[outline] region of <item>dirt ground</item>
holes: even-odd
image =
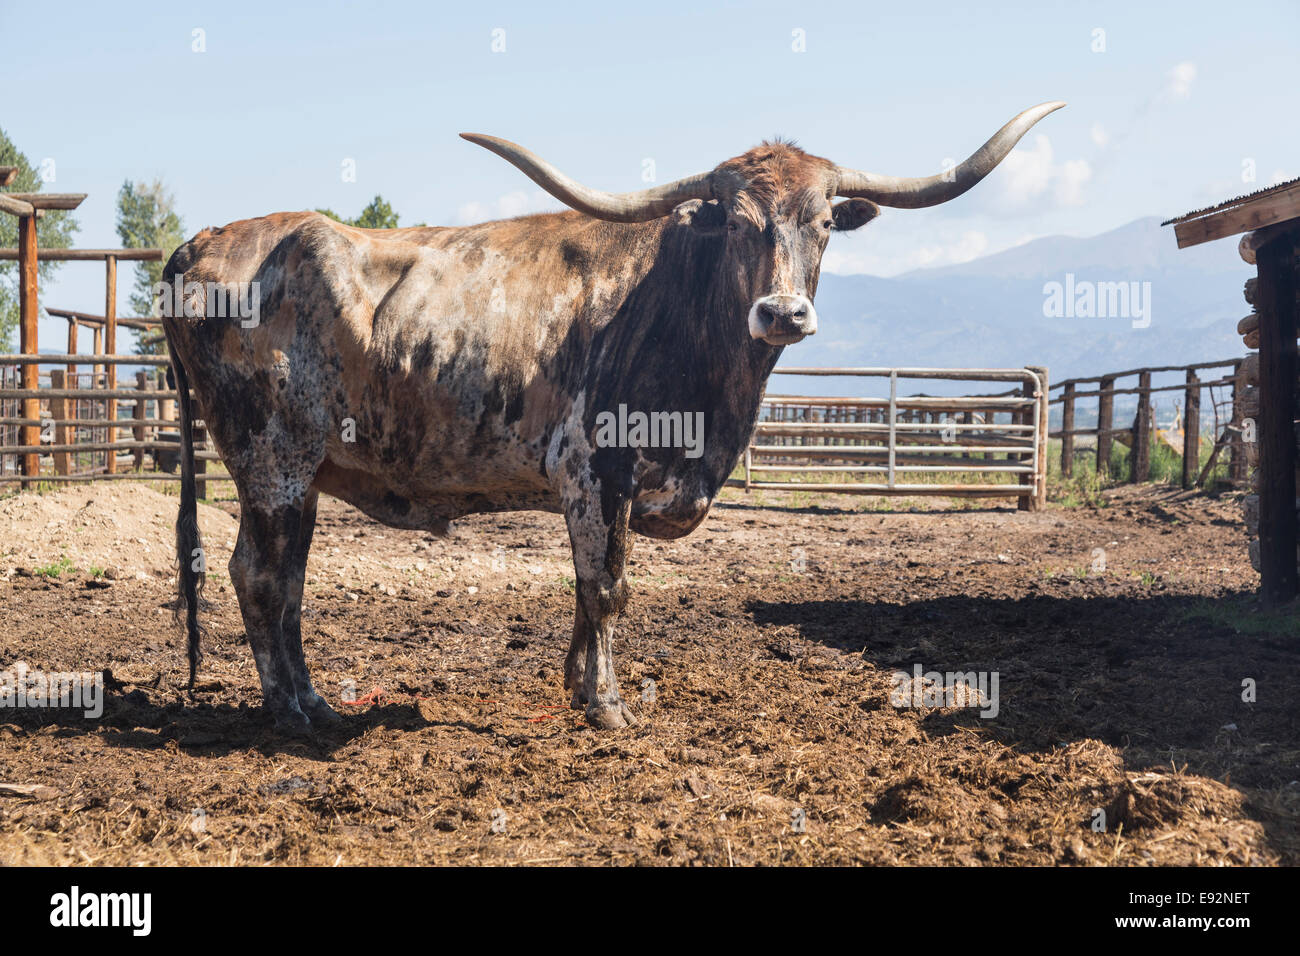
[[[235,502],[200,507],[210,566],[205,662],[195,696],[186,695],[183,641],[171,618],[174,499],[143,484],[109,484],[0,499],[0,668],[104,672],[107,700],[98,720],[67,709],[0,708],[0,864],[56,864],[1208,864],[1300,864],[1300,757],[1297,616],[1257,614],[1237,502],[1149,487],[1108,492],[1105,506],[1026,513],[999,506],[939,511],[925,505],[804,493],[753,500],[729,491],[699,531],[676,543],[636,539],[632,599],[616,640],[621,689],[640,721],[627,731],[593,732],[560,687],[575,595],[562,520],[533,513],[464,519],[448,539],[384,528],[324,498],[307,583],[303,641],[317,687],[346,718],[343,726],[313,740],[280,739],[260,717],[258,681],[225,567],[238,528]],[[894,707],[895,671],[996,672],[998,710],[960,692],[919,707]]]

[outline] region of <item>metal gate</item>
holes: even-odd
[[[795,490],[877,495],[940,495],[952,497],[1017,497],[1023,509],[1036,510],[1046,498],[1047,369],[1039,367],[1012,369],[862,368],[790,368],[776,368],[773,375],[844,376],[888,379],[888,397],[847,397],[766,395],[758,423],[744,457],[743,478],[734,478],[727,484],[750,489]],[[899,394],[899,379],[1013,383],[1010,391],[953,397]],[[836,476],[857,480],[835,481]]]

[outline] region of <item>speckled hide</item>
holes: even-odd
[[[830,230],[857,228],[879,213],[873,203],[855,198],[832,206],[831,164],[784,143],[773,142],[722,165],[733,187],[712,201],[693,200],[647,223],[612,223],[570,211],[459,228],[356,229],[314,213],[283,213],[203,231],[174,254],[164,271],[168,283],[256,283],[261,309],[256,327],[195,307],[164,322],[169,346],[196,396],[200,413],[238,488],[242,524],[230,570],[270,711],[280,724],[301,730],[336,717],[311,686],[300,645],[302,585],[318,493],[332,494],[391,526],[440,532],[458,515],[533,509],[565,514],[578,581],[574,632],[565,671],[574,702],[597,728],[620,728],[634,719],[619,695],[613,664],[613,628],[628,598],[625,570],[633,532],[664,539],[687,534],[700,523],[751,436],[767,377],[784,347],[816,329],[811,304]],[[597,418],[622,406],[634,411],[702,416],[702,449],[598,441]],[[806,304],[792,317],[777,314],[755,329],[754,304],[775,297]]]

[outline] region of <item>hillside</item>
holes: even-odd
[[[893,277],[823,274],[816,301],[821,322],[818,334],[785,352],[782,365],[908,365],[986,367],[1046,365],[1053,380],[1153,364],[1174,365],[1226,358],[1244,354],[1234,324],[1249,309],[1242,297],[1242,284],[1254,271],[1237,257],[1234,238],[1178,251],[1171,229],[1161,229],[1158,218],[1144,218],[1092,238],[1048,237],[960,265],[915,271]],[[1069,273],[1076,282],[1150,282],[1150,325],[1136,329],[1132,318],[1045,318],[1045,283],[1065,283]],[[859,391],[825,379],[820,388],[840,394]],[[793,389],[793,379],[776,379],[774,389]]]

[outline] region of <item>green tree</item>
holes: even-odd
[[[154,300],[153,287],[161,281],[164,265],[185,238],[183,221],[175,209],[175,200],[159,179],[136,185],[130,180],[124,181],[117,198],[117,233],[124,248],[161,248],[163,255],[160,261],[136,262],[135,280],[129,303],[134,316],[147,316],[152,314]],[[166,348],[162,340],[145,343],[137,336],[136,354],[161,354]]]
[[[14,261],[0,262],[0,347],[8,353],[16,349],[15,332],[19,319],[18,263]],[[18,171],[14,180],[4,191],[27,193],[41,191],[43,184],[41,177],[4,131],[0,128],[0,166],[17,166]],[[73,212],[47,210],[37,221],[37,240],[39,248],[66,248],[79,227]],[[0,213],[0,247],[14,248],[18,242],[18,218],[6,213]],[[61,262],[41,262],[38,267],[38,282],[42,286],[50,280]]]
[[[352,219],[343,218],[333,211],[327,208],[316,209],[321,213],[346,225],[362,228],[373,228],[386,229],[397,228],[400,217],[380,195],[376,195],[357,217]]]

